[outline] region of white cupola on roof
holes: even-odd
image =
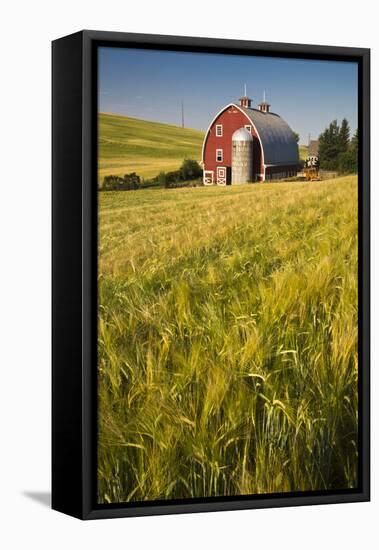
[[[264,113],[268,113],[270,108],[270,104],[266,101],[266,95],[264,90],[263,95],[263,100],[258,106],[259,110]]]
[[[239,100],[241,108],[242,107],[247,108],[251,108],[252,99],[247,96],[247,88],[245,83],[244,88],[244,96],[242,96]]]

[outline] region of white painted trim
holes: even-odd
[[[216,181],[217,185],[224,186],[226,185],[227,179],[227,167],[225,166],[217,166],[216,179]],[[223,183],[219,183],[219,169],[224,170],[224,177],[220,177],[226,181]]]
[[[217,148],[216,151],[216,162],[223,162],[223,149],[221,148]],[[219,161],[218,156],[218,152],[220,152],[221,151],[221,158]]]
[[[218,124],[216,125],[216,129],[215,133],[216,137],[223,137],[223,124]],[[221,134],[218,134],[217,132],[217,128],[221,128]]]
[[[214,185],[214,171],[212,170],[204,170],[203,173],[203,184],[206,185]],[[208,174],[206,173],[211,174],[211,183],[206,183],[205,180],[205,175]]]
[[[231,107],[235,107],[243,114],[244,114],[249,121],[254,129],[260,143],[262,156],[262,163],[264,167],[264,177],[263,181],[265,181],[265,177],[266,167],[264,160],[264,152],[262,142],[258,132],[251,118],[236,104],[230,103],[220,110],[212,120],[206,132],[203,143],[202,150],[202,160],[204,163],[204,157],[205,145],[211,128],[214,123],[221,114],[227,109]]]
[[[204,157],[205,145],[211,128],[214,123],[221,114],[228,108],[232,106],[235,106],[235,104],[231,103],[221,109],[214,117],[208,127],[203,141],[202,150],[202,160],[204,163]]]

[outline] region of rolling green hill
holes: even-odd
[[[176,126],[117,115],[100,113],[99,118],[99,182],[101,183],[105,175],[117,175],[122,176],[127,173],[134,172],[145,178],[156,176],[160,171],[168,171],[178,169],[184,158],[191,158],[200,161],[201,157],[201,151],[204,133],[198,130],[178,127]]]
[[[299,145],[299,159],[303,161],[307,159],[308,155],[308,146],[306,145]]]

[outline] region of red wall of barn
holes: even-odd
[[[210,170],[214,171],[214,183],[216,183],[216,172],[217,166],[222,166],[231,167],[232,161],[232,134],[238,129],[247,125],[251,125],[250,121],[246,115],[238,109],[234,107],[227,107],[217,118],[213,123],[210,129],[205,143],[203,160],[204,164],[204,170]],[[259,174],[263,173],[262,157],[260,143],[254,128],[252,126],[253,146],[253,172],[255,180],[255,174]],[[223,149],[223,162],[216,162],[216,149]],[[223,124],[223,137],[216,137],[216,125]]]

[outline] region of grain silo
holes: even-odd
[[[232,184],[238,184],[252,182],[253,180],[253,139],[251,133],[245,128],[240,128],[234,132],[232,136]]]

